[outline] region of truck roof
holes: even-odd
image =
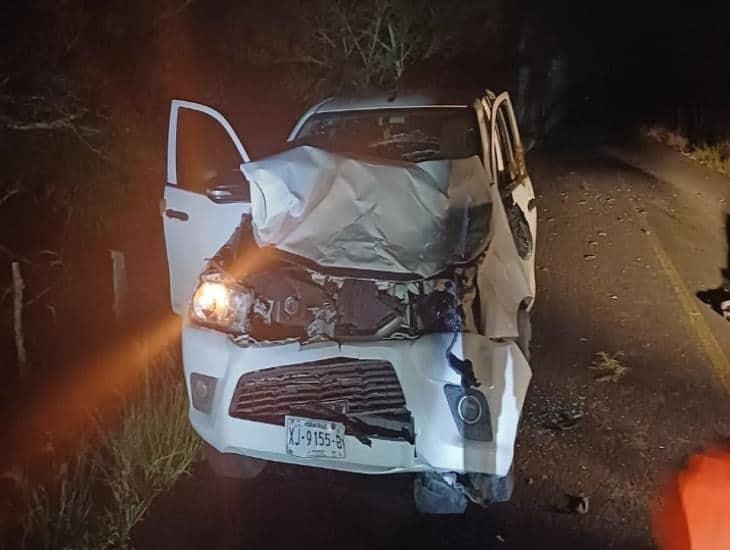
[[[418,91],[400,92],[396,94],[383,92],[379,93],[364,95],[333,97],[321,102],[314,111],[318,113],[348,111],[354,110],[418,108],[431,107],[468,107],[480,94],[463,91],[445,90],[424,90]]]

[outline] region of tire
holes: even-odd
[[[418,473],[414,481],[414,499],[416,508],[420,514],[463,514],[467,508],[468,500],[462,491],[446,483],[440,474],[433,472]]]
[[[514,465],[512,465],[506,476],[501,477],[494,475],[474,473],[469,475],[470,484],[472,489],[471,496],[477,499],[479,504],[484,505],[498,503],[508,502],[511,498],[514,488]]]
[[[267,463],[265,460],[257,459],[234,453],[222,453],[206,443],[205,450],[206,461],[213,472],[221,477],[246,480],[256,478],[264,469]]]
[[[530,347],[532,336],[531,314],[525,307],[520,307],[517,318],[518,337],[517,337],[516,342],[528,362],[530,359]]]

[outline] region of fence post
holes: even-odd
[[[114,295],[113,302],[113,310],[115,317],[118,322],[124,318],[126,311],[127,280],[125,262],[125,257],[123,252],[111,248],[110,253],[112,261],[113,273],[113,291]]]
[[[20,269],[20,262],[12,262],[12,274],[14,301],[14,331],[17,359],[20,378],[25,378],[27,371],[27,359],[24,341],[24,337],[22,317],[23,311],[23,294],[25,286]]]

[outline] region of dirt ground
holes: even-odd
[[[720,285],[720,270],[727,267],[726,216],[729,209],[730,182],[716,178],[672,152],[649,147],[608,150],[611,156],[628,158],[642,170],[608,157],[607,152],[546,150],[532,154],[528,163],[539,200],[538,297],[534,313],[533,380],[525,407],[517,451],[517,481],[513,502],[484,510],[471,508],[464,517],[419,517],[414,510],[410,475],[372,477],[274,465],[254,482],[239,482],[217,479],[202,464],[194,476],[181,480],[174,491],[157,502],[135,534],[135,548],[279,548],[283,547],[396,548],[651,548],[650,508],[662,479],[694,450],[730,434],[730,403],[726,390],[730,337],[730,325],[694,296],[695,292]],[[619,379],[601,381],[592,366],[601,352],[628,368]],[[566,494],[590,497],[588,513],[581,515],[562,512]],[[578,418],[570,423],[560,423],[565,417]]]

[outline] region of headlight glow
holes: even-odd
[[[230,301],[229,290],[224,284],[213,282],[204,282],[198,287],[193,300],[193,306],[195,315],[202,319],[215,318],[224,319],[228,310]]]
[[[197,288],[193,296],[191,311],[193,319],[205,325],[213,325],[218,328],[233,332],[246,332],[247,325],[246,321],[248,312],[254,299],[250,293],[231,287],[224,283],[216,281],[202,281]]]

